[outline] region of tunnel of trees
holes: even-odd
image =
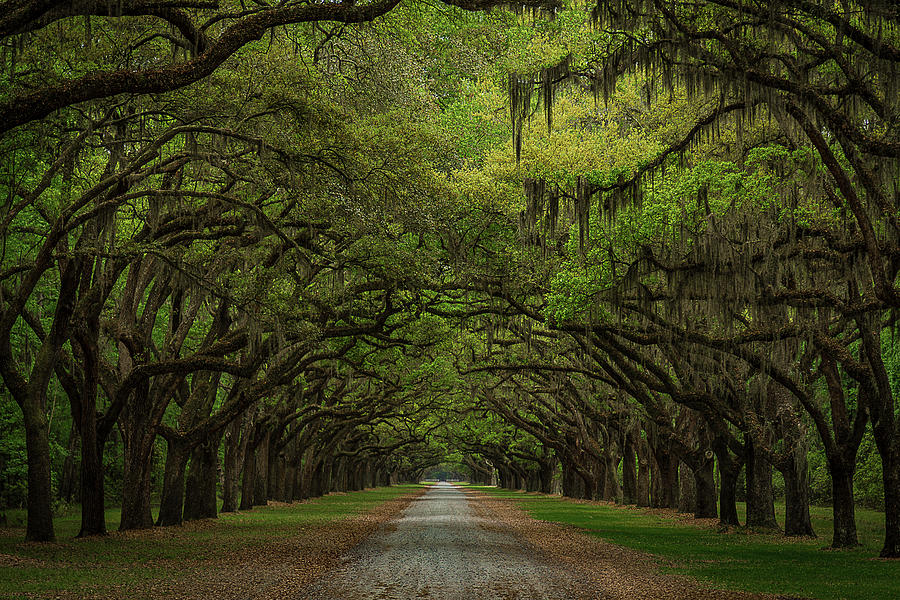
[[[0,4],[0,379],[0,507],[27,506],[27,540],[54,540],[53,512],[61,503],[79,503],[84,537],[106,533],[105,507],[121,504],[121,530],[171,525],[263,504],[418,479],[428,473],[463,473],[471,481],[644,506],[675,508],[723,523],[811,536],[810,502],[834,506],[834,548],[857,545],[854,507],[861,503],[885,510],[884,557],[900,558],[900,284],[900,7],[891,0],[614,0],[583,3],[551,0],[333,1],[140,0],[94,1],[3,0]],[[784,522],[775,521],[775,497],[785,501]],[[747,502],[746,522],[738,522],[737,501]]]

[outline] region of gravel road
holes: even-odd
[[[450,484],[440,483],[410,504],[399,517],[348,554],[344,565],[306,590],[297,598],[321,600],[348,600],[438,598],[446,600],[501,599],[533,599],[589,597],[588,582],[566,571],[564,566],[552,563],[536,548],[516,536],[501,523],[477,517],[463,491]]]

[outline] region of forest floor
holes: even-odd
[[[106,600],[110,599],[229,600],[299,598],[297,591],[340,564],[342,556],[402,511],[424,489],[419,486],[397,486],[330,496],[293,504],[271,503],[248,512],[223,515],[219,518],[192,522],[180,526],[111,534],[102,538],[74,539],[65,520],[57,526],[57,544],[23,543],[24,530],[17,528],[0,529],[0,599],[43,598]]]

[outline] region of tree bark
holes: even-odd
[[[239,481],[241,469],[249,440],[249,433],[247,425],[249,419],[246,412],[242,416],[232,421],[226,429],[225,436],[224,478],[223,487],[223,501],[221,512],[233,512],[237,510],[239,503]]]
[[[622,487],[624,504],[632,505],[637,503],[637,490],[638,486],[637,481],[636,455],[632,432],[628,432],[623,450],[623,480]]]
[[[652,506],[656,508],[677,508],[678,484],[678,459],[670,451],[669,445],[658,441],[653,450],[656,467],[652,472],[655,482],[651,482],[651,498]]]
[[[173,438],[167,440],[167,451],[164,472],[160,509],[156,525],[161,526],[181,525],[183,518],[184,497],[185,489],[185,470],[190,452],[189,449],[181,439]]]
[[[651,485],[650,487],[651,464],[652,459],[646,439],[637,438],[637,455],[639,466],[637,477],[637,489],[636,504],[640,507],[650,507]]]
[[[123,498],[119,531],[152,528],[153,522],[150,500],[150,476],[152,457],[153,440],[151,435],[143,435],[138,439],[125,444],[123,479]]]
[[[774,496],[772,484],[772,467],[761,452],[756,450],[754,440],[748,435],[746,439],[747,455],[746,498],[747,514],[747,526],[760,529],[778,529],[778,524],[775,517],[774,502]]]
[[[880,554],[881,558],[900,558],[900,440],[900,436],[896,436],[893,441],[891,451],[882,454],[882,461],[885,501],[885,538],[883,547]]]
[[[241,498],[239,508],[240,511],[251,510],[254,504],[254,494],[255,486],[257,461],[256,456],[257,449],[252,443],[248,445],[244,456],[241,489]]]
[[[78,537],[106,534],[103,456],[103,447],[106,441],[98,436],[98,425],[96,408],[99,382],[99,351],[97,339],[100,327],[99,320],[94,314],[87,319],[87,335],[80,332],[76,334],[78,346],[81,350],[83,367],[83,384],[80,396],[71,399],[81,435],[81,488],[82,520]]]
[[[832,548],[851,548],[859,545],[855,520],[855,509],[853,489],[853,470],[835,461],[830,465],[830,473],[832,478],[833,500],[833,518],[834,530]]]
[[[678,512],[683,513],[695,513],[697,505],[697,494],[695,477],[692,469],[686,464],[682,462],[679,467],[679,493]]]
[[[714,474],[714,462],[711,457],[704,456],[701,460],[701,466],[693,471],[695,487],[696,507],[694,513],[695,518],[716,518],[718,515],[716,497],[716,488]]]
[[[255,477],[253,485],[253,505],[266,505],[268,498],[268,464],[270,435],[270,431],[266,431],[259,445],[256,449],[255,456],[257,462],[255,470]]]
[[[894,417],[884,414],[872,425],[876,442],[882,462],[882,477],[884,490],[885,532],[884,544],[879,556],[883,558],[900,558],[900,432],[896,432]]]
[[[48,422],[43,410],[34,410],[30,408],[23,411],[26,439],[27,467],[27,512],[26,541],[55,541],[53,525],[51,499],[52,501],[51,473]]]
[[[721,526],[740,526],[736,505],[736,490],[741,467],[740,461],[731,457],[727,442],[722,436],[716,436],[713,441],[713,450],[716,456],[719,472],[720,483],[719,492],[719,521]]]
[[[217,503],[218,453],[220,441],[220,436],[217,432],[209,439],[193,449],[188,470],[184,510],[184,520],[192,520],[217,517]]]
[[[59,492],[60,498],[66,502],[70,503],[76,499],[81,477],[80,472],[79,464],[76,460],[75,453],[80,447],[80,435],[78,432],[78,426],[73,415],[73,421],[67,446],[67,450],[60,479]]]

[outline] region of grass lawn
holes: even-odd
[[[0,529],[0,599],[24,598],[26,594],[44,596],[59,590],[113,590],[118,586],[131,585],[142,580],[156,580],[185,575],[181,561],[213,561],[237,552],[252,552],[253,548],[296,535],[301,529],[332,522],[367,511],[384,502],[410,492],[421,486],[400,485],[389,487],[327,496],[302,503],[261,506],[247,512],[223,514],[216,520],[206,520],[179,527],[155,528],[147,531],[118,533],[98,538],[75,539],[80,526],[80,513],[57,518],[54,522],[58,543],[24,543],[24,528],[14,527]],[[109,509],[107,513],[107,526],[113,532],[119,525],[119,509]],[[11,524],[20,516],[8,510]]]
[[[659,556],[662,569],[714,582],[716,587],[778,594],[806,598],[830,599],[891,600],[900,599],[900,562],[877,559],[883,540],[883,512],[857,509],[857,525],[862,546],[854,550],[828,551],[832,533],[831,508],[819,507],[812,508],[813,525],[820,538],[798,540],[776,535],[740,532],[719,533],[712,529],[689,526],[690,520],[674,520],[645,510],[599,503],[578,503],[558,497],[471,486],[492,495],[511,499],[537,519],[573,525],[613,543],[644,551]],[[778,520],[783,523],[783,506]]]

